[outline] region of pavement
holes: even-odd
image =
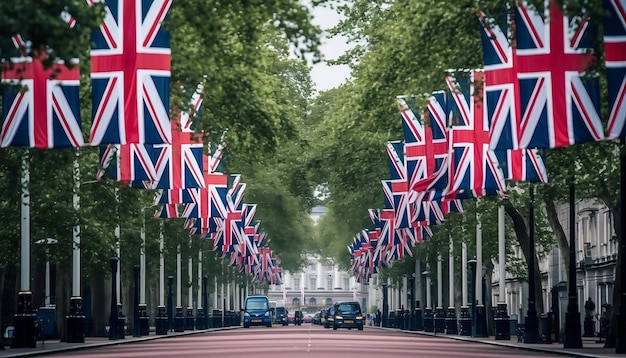
[[[604,348],[604,343],[599,343],[596,337],[582,337],[583,348],[573,349],[563,347],[563,343],[541,344],[531,344],[519,342],[516,336],[512,336],[510,340],[497,340],[493,337],[481,338],[442,334],[438,334],[420,331],[403,331],[416,335],[435,336],[450,339],[460,340],[526,350],[573,357],[626,357],[626,354],[615,354],[615,348]],[[128,344],[158,339],[166,339],[185,335],[196,334],[218,330],[240,328],[238,327],[229,327],[225,328],[218,328],[180,332],[170,332],[166,335],[154,335],[153,331],[150,336],[137,337],[127,336],[123,339],[110,340],[106,337],[86,337],[84,343],[69,343],[53,340],[37,341],[36,348],[11,348],[6,345],[4,350],[0,350],[0,358],[11,357],[28,357],[44,355],[111,345]],[[398,330],[393,328],[366,327],[375,329]]]

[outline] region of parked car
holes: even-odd
[[[244,307],[242,310],[244,315],[243,320],[243,327],[248,328],[255,325],[264,325],[268,327],[272,327],[272,315],[269,304],[269,300],[267,296],[248,296],[245,300]]]
[[[304,315],[303,320],[302,318],[303,323],[314,323],[315,315],[313,314],[308,314]]]
[[[313,320],[312,323],[318,325],[322,324],[321,323],[321,314],[320,312],[316,312],[313,316]]]
[[[337,330],[339,328],[347,328],[349,329],[356,328],[359,330],[363,330],[364,322],[364,317],[361,311],[361,308],[359,303],[355,301],[345,301],[341,302],[335,303],[333,311],[334,315],[332,323],[333,330]]]
[[[335,314],[335,308],[333,305],[326,310],[326,318],[324,324],[324,328],[329,328],[333,327],[334,318]]]

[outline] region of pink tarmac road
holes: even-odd
[[[325,358],[338,357],[345,358],[356,357],[360,358],[403,357],[451,357],[478,358],[524,357],[545,356],[549,354],[477,343],[453,340],[442,337],[433,337],[366,327],[364,331],[324,329],[322,326],[305,324],[301,326],[275,326],[271,328],[257,327],[235,329],[211,332],[103,347],[86,349],[50,355],[52,357],[76,357],[95,358],[124,357],[141,358],[172,357],[179,358],[208,357],[239,358],[243,357],[260,358],[301,358]]]

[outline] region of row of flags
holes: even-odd
[[[154,202],[161,207],[154,215],[159,218],[184,218],[184,228],[192,235],[211,240],[218,255],[241,272],[252,276],[253,283],[280,284],[283,276],[280,261],[269,246],[269,239],[255,218],[256,205],[243,202],[246,187],[239,174],[229,175],[223,172],[222,158],[225,147],[223,137],[212,143],[203,132],[196,130],[194,120],[201,109],[203,85],[199,84],[193,93],[188,110],[170,109],[170,85],[171,55],[169,33],[161,25],[171,6],[171,0],[106,0],[106,15],[99,29],[93,31],[91,55],[92,120],[88,145],[100,146],[100,169],[96,175],[98,179],[111,178],[126,187],[158,190]],[[77,62],[69,67],[58,61],[48,68],[43,65],[47,55],[45,51],[30,51],[28,42],[17,34],[12,40],[22,55],[3,63],[2,82],[13,86],[5,86],[3,93],[3,120],[0,132],[0,147],[17,146],[43,148],[78,147],[86,145],[82,132],[79,99],[79,73]],[[65,7],[59,18],[73,28],[76,22]]]
[[[480,69],[448,71],[445,78],[446,88],[431,94],[423,107],[418,109],[416,97],[400,95],[397,99],[404,129],[404,140],[387,143],[391,179],[382,181],[385,209],[370,209],[371,227],[356,234],[348,248],[351,259],[351,268],[359,282],[367,282],[372,274],[411,253],[411,248],[432,236],[431,226],[442,223],[449,212],[462,212],[462,200],[490,195],[506,195],[506,180],[547,183],[547,176],[543,153],[548,149],[576,144],[626,138],[626,0],[605,0],[604,37],[610,112],[606,132],[601,121],[600,108],[599,77],[587,72],[601,57],[593,53],[592,41],[597,23],[584,14],[575,18],[565,17],[556,1],[546,2],[546,9],[531,8],[524,2],[518,3],[508,17],[492,18],[481,12],[477,13],[482,29],[484,67]]]

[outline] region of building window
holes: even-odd
[[[332,277],[328,276],[330,277],[327,277],[327,285],[326,283],[327,290],[332,290],[333,286],[332,288]]]
[[[326,298],[325,301],[325,305],[328,306],[332,305],[332,299],[330,298]]]
[[[317,304],[316,301],[316,299],[312,297],[312,298],[309,299],[309,305],[314,306]]]
[[[292,303],[293,306],[300,306],[300,299],[296,297],[297,298],[293,298]]]
[[[315,289],[317,288],[316,277],[311,277],[309,278],[310,282],[310,289],[314,290]]]
[[[296,290],[300,290],[300,280],[299,278],[295,278],[293,282],[294,282],[294,289]]]
[[[343,288],[344,290],[348,289],[350,284],[349,281],[351,279],[347,278],[344,278],[343,281]]]

